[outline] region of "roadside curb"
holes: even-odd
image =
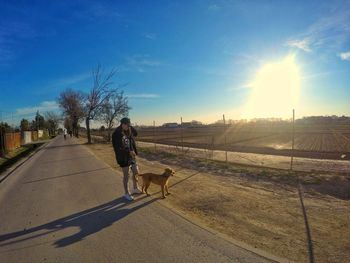
[[[46,142],[41,145],[36,149],[30,153],[28,155],[21,158],[16,162],[8,168],[1,174],[0,175],[0,185],[6,179],[14,172],[25,163],[30,159],[38,152],[43,149],[46,145],[52,141]]]

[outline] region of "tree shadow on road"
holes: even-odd
[[[145,202],[142,202],[135,206],[135,203],[141,201],[147,197],[142,197],[132,202],[128,202],[122,197],[120,197],[107,203],[61,218],[45,224],[20,231],[0,235],[0,247],[2,247],[47,235],[51,233],[63,230],[72,227],[78,227],[80,231],[71,235],[55,241],[54,243],[55,247],[65,247],[80,241],[88,236],[96,233],[110,226],[121,219],[138,210],[158,200],[158,198],[154,198]]]
[[[45,147],[45,150],[56,150],[58,148],[73,147],[81,146],[81,144],[64,144],[62,145],[53,145]]]
[[[86,176],[87,174],[92,173],[98,171],[104,170],[108,170],[111,168],[109,167],[101,167],[103,168],[99,168],[91,170],[81,171],[73,173],[66,174],[50,177],[42,178],[35,180],[27,181],[22,184],[28,184],[45,181],[49,180],[58,179],[64,177],[66,177],[80,175]]]
[[[79,159],[83,159],[94,158],[94,156],[92,155],[84,155],[78,156],[76,155],[73,157],[61,159],[54,159],[47,161],[40,162],[40,165],[44,165],[49,164],[47,165],[52,165],[52,163],[56,163],[63,162],[72,161],[74,162]]]

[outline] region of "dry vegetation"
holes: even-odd
[[[160,201],[164,205],[181,212],[194,221],[201,223],[234,239],[285,258],[298,262],[307,262],[307,257],[305,229],[296,186],[297,178],[303,183],[305,192],[305,203],[311,228],[316,262],[347,262],[350,257],[350,200],[350,174],[324,174],[292,172],[283,170],[237,165],[229,165],[219,162],[201,160],[163,152],[154,152],[148,149],[142,149],[138,161],[142,172],[160,172],[166,166],[170,166],[178,172],[171,181],[171,189],[172,195],[165,200]],[[96,156],[107,163],[115,169],[119,169],[116,165],[114,154],[110,144],[99,143],[88,146]],[[149,192],[159,195],[159,187],[151,187]]]
[[[16,157],[20,156],[25,153],[23,152],[28,152],[30,151],[32,147],[30,146],[23,146],[9,152],[5,155],[6,156],[0,157],[0,171],[1,171],[6,168],[1,166],[4,165],[7,163],[11,163],[12,164],[16,159],[17,161]]]

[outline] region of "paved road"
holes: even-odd
[[[103,162],[97,159],[83,146],[76,144],[70,139],[64,141],[62,137],[57,137],[8,177],[0,186],[0,262],[12,263],[25,262],[167,262],[272,262],[264,258],[241,248],[193,224],[161,205],[162,200],[141,195],[133,202],[125,202],[122,196],[121,177]]]

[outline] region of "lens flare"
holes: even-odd
[[[249,86],[252,90],[247,104],[245,108],[244,115],[245,118],[258,118],[281,117],[283,118],[291,115],[292,109],[297,107],[298,100],[300,92],[300,78],[299,69],[296,63],[294,55],[290,55],[279,62],[268,63],[262,66],[260,70],[257,73],[253,82]]]

